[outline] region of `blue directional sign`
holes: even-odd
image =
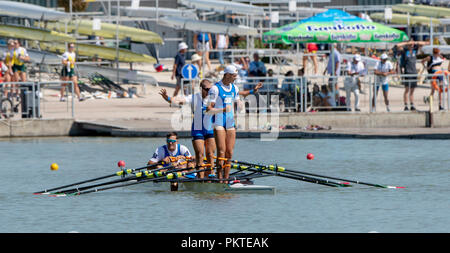
[[[186,79],[190,80],[194,79],[198,76],[199,72],[199,71],[198,67],[192,64],[187,64],[183,66],[182,71],[182,75],[184,79]]]

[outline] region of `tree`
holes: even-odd
[[[72,0],[72,11],[75,12],[81,12],[86,10],[88,3],[83,0]],[[70,12],[70,0],[58,0],[58,6],[60,7],[64,7],[66,12]]]

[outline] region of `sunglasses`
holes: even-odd
[[[169,139],[167,139],[167,143],[173,143],[177,142],[177,140]]]
[[[210,89],[211,88],[208,88],[202,87],[202,89],[208,92]]]

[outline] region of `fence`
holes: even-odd
[[[55,89],[59,90],[63,87],[69,88],[72,99],[71,105],[69,105],[69,100],[67,100],[67,112],[70,111],[72,119],[74,116],[74,89],[72,81],[56,81],[54,82],[8,82],[0,83],[0,96],[1,106],[0,110],[1,114],[1,118],[12,118],[16,115],[20,115],[21,118],[42,118],[42,114],[45,109],[45,101],[42,101],[44,89]],[[64,87],[63,84],[70,84]]]
[[[340,76],[327,76],[319,75],[297,76],[245,77],[238,77],[235,83],[241,91],[251,89],[258,83],[262,82],[263,86],[256,95],[257,105],[247,105],[247,112],[269,112],[275,110],[282,112],[334,111],[350,112],[354,111],[377,112],[379,105],[383,103],[383,97],[378,94],[386,92],[388,101],[395,100],[397,108],[402,108],[403,95],[388,93],[389,87],[413,90],[420,90],[419,96],[423,96],[428,109],[433,110],[433,99],[429,99],[431,94],[429,90],[434,88],[434,95],[440,97],[438,105],[440,110],[449,111],[450,105],[449,87],[450,79],[450,74],[444,72],[439,74],[425,74],[391,75],[386,77],[387,81],[379,76],[372,74],[358,77],[346,75]],[[200,79],[188,80],[183,79],[181,91],[186,95],[198,91]],[[392,103],[388,102],[387,110],[391,111],[390,107]],[[214,78],[210,81],[216,82],[221,79]],[[380,88],[385,92],[379,92]],[[417,92],[413,95],[417,97]]]

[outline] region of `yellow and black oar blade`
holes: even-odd
[[[33,194],[37,195],[42,194],[50,194],[50,192],[74,186],[96,181],[116,176],[122,176],[126,174],[130,174],[134,172],[152,168],[156,167],[156,166],[164,164],[163,162],[162,162],[142,167],[133,169],[122,169],[122,170],[112,174],[95,178],[82,181],[70,184],[57,187],[49,189],[45,189],[45,190],[33,193]]]
[[[85,191],[81,191],[74,193],[68,194],[71,195],[79,195],[103,191],[111,189],[129,186],[139,184],[155,181],[165,179],[171,180],[172,179],[176,179],[176,178],[185,176],[188,174],[203,172],[211,169],[208,168],[204,169],[185,172],[180,172],[178,171],[188,170],[185,168],[178,168],[180,169],[175,169],[162,172],[160,177],[148,178],[143,179],[137,182],[132,182],[118,185],[108,186],[110,187],[97,188],[90,190]]]

